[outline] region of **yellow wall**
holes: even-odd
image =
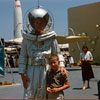
[[[89,39],[87,41],[79,42],[80,48],[84,45],[87,45],[89,49],[92,53],[94,57],[94,60],[99,61],[100,61],[100,27],[96,28],[96,25],[100,25],[100,2],[95,3],[86,5],[84,5],[80,6],[71,8],[68,9],[68,27],[73,29],[75,33],[75,35],[80,35],[78,34],[82,35],[84,32],[88,37],[89,35]],[[77,43],[73,43],[69,45],[71,55],[75,58],[74,59],[78,60],[79,58],[79,52],[80,52],[76,44]],[[70,29],[68,31],[71,36],[72,34],[72,33]]]

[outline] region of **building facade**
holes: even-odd
[[[73,43],[69,44],[70,53],[74,58],[77,62],[79,59],[79,58],[82,46],[84,45],[88,46],[89,50],[92,52],[94,59],[94,61],[100,62],[100,42],[99,44],[100,40],[100,2],[96,2],[96,3],[89,4],[76,7],[70,8],[68,10],[68,29],[69,35],[73,35],[73,31],[75,35],[85,35],[89,37],[89,39],[81,42],[75,43]]]

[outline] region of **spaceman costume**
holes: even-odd
[[[34,31],[33,27],[31,27],[31,23],[29,19],[28,22],[30,24],[30,28],[28,24],[27,26],[29,30],[30,32],[31,33],[25,32],[27,33],[23,33],[23,40],[21,48],[21,50],[19,58],[19,73],[21,74],[25,74],[30,80],[31,81],[27,83],[28,86],[26,90],[25,88],[24,95],[24,99],[46,99],[46,79],[47,63],[47,59],[50,54],[58,54],[59,56],[60,62],[60,66],[64,66],[64,59],[62,55],[60,55],[60,50],[57,43],[56,38],[55,39],[56,33],[53,31],[49,31],[44,34],[40,35],[37,35]],[[49,15],[48,18],[47,24],[50,28],[49,21],[50,19],[51,21],[48,11],[45,10],[41,8],[36,8],[31,10],[28,15],[29,15],[31,13],[33,21],[36,19],[34,18],[41,18],[45,16]],[[30,17],[28,16],[27,20]]]

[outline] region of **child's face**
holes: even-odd
[[[34,25],[35,30],[41,34],[42,34],[42,32],[44,29],[46,25],[45,20],[41,18],[37,18],[36,20],[35,18]]]
[[[59,61],[55,59],[50,61],[49,62],[50,67],[51,65],[51,69],[54,69],[52,70],[57,71],[59,67]]]

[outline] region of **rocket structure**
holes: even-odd
[[[14,5],[14,38],[21,38],[22,36],[23,25],[22,20],[22,12],[20,0],[15,0]]]

